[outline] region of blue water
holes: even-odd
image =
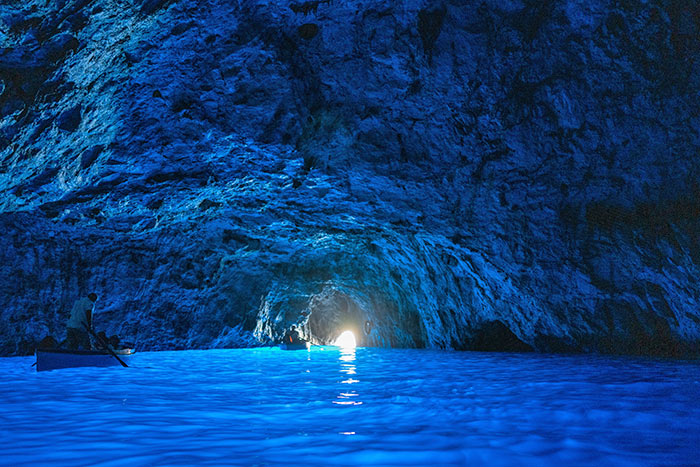
[[[0,359],[0,457],[3,465],[283,465],[546,465],[700,465],[700,367],[699,363],[623,358],[373,349],[363,348],[345,352],[336,347],[314,348],[310,351],[282,351],[276,348],[140,353],[130,359],[131,368],[72,369],[35,373],[30,357]]]

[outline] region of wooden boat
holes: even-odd
[[[300,341],[302,342],[290,343],[284,343],[280,344],[280,349],[285,350],[306,350],[310,349],[310,343],[306,341]]]
[[[82,367],[99,367],[120,366],[120,362],[106,350],[85,350],[63,349],[36,349],[35,353],[36,357],[36,365],[37,371],[45,371],[65,368]],[[136,352],[133,348],[114,350],[114,352],[120,359],[125,360]]]

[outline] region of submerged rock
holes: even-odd
[[[361,345],[487,350],[626,353],[681,356],[699,353],[700,317],[695,279],[700,273],[699,97],[698,22],[693,5],[670,1],[621,5],[612,1],[502,2],[295,2],[284,8],[265,0],[240,3],[216,0],[196,8],[180,0],[148,0],[126,9],[105,1],[27,2],[0,5],[0,355],[28,353],[45,334],[61,339],[72,300],[88,291],[99,291],[96,325],[146,348],[232,347],[273,343],[293,323],[313,342],[328,343],[350,328]]]

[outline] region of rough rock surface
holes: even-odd
[[[140,349],[230,347],[265,344],[276,340],[294,322],[316,343],[331,342],[343,329],[353,329],[361,345],[498,350],[584,351],[682,356],[699,353],[700,315],[696,278],[700,277],[700,6],[681,0],[587,0],[363,1],[327,0],[300,2],[208,0],[7,0],[0,10],[0,355],[25,354],[47,333],[61,338],[73,300],[91,291],[99,292],[96,326],[136,342]]]

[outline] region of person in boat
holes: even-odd
[[[39,349],[54,349],[58,347],[59,345],[58,341],[52,336],[46,336],[40,341],[36,344],[36,348]]]
[[[297,344],[303,342],[299,334],[294,325],[292,325],[290,329],[286,333],[284,337],[284,342],[286,343]]]
[[[85,327],[86,326],[92,329],[93,323],[93,310],[98,297],[96,293],[92,292],[86,297],[81,298],[74,303],[67,326],[67,346],[71,349],[91,349],[91,345],[89,333]]]
[[[94,344],[99,348],[104,348],[107,344],[111,349],[115,350],[119,349],[120,339],[117,335],[113,335],[109,337],[107,336],[105,331],[99,331],[97,334],[97,342]]]

